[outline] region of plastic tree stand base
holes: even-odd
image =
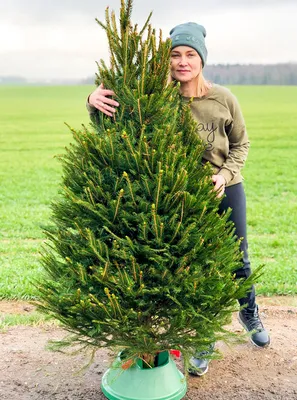
[[[187,389],[186,381],[182,373],[178,370],[174,361],[168,356],[164,364],[157,367],[145,369],[141,367],[141,363],[137,363],[126,370],[122,369],[120,356],[118,356],[111,368],[106,371],[102,378],[101,388],[105,396],[110,400],[180,400],[185,396]]]

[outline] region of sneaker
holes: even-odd
[[[210,360],[206,358],[206,360],[204,357],[213,353],[214,348],[214,344],[211,344],[208,351],[198,352],[200,353],[195,354],[195,356],[191,357],[190,361],[190,365],[188,370],[189,374],[197,376],[202,376],[207,373]]]
[[[244,328],[248,332],[252,332],[250,339],[253,344],[258,347],[263,347],[268,346],[270,342],[270,338],[261,321],[259,316],[258,309],[258,305],[254,310],[250,311],[249,309],[242,309],[239,313],[239,321]]]

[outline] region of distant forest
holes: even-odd
[[[204,72],[206,78],[218,84],[251,85],[297,85],[297,63],[285,63],[287,64],[264,65],[260,64],[242,65],[206,65]]]
[[[282,64],[272,64],[266,65],[260,64],[240,65],[242,64],[230,65],[225,65],[221,64],[215,65],[206,65],[204,69],[204,76],[211,81],[219,84],[242,85],[297,85],[297,63],[286,63]],[[82,83],[92,84],[94,82],[94,78],[90,77]]]
[[[297,85],[297,63],[272,64],[253,64],[247,65],[237,64],[223,65],[225,64],[211,65],[206,65],[204,72],[205,77],[215,83],[226,85]],[[0,84],[8,85],[12,84],[17,85],[34,85],[38,84],[55,85],[69,85],[94,84],[95,79],[94,75],[85,79],[50,79],[42,81],[34,82],[18,76],[0,76]]]

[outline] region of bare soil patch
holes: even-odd
[[[271,335],[271,345],[265,349],[256,348],[248,341],[230,348],[223,344],[218,344],[224,356],[222,360],[215,360],[211,362],[209,372],[203,377],[190,377],[189,382],[189,388],[185,400],[245,400],[249,399],[288,400],[297,400],[297,309],[294,305],[294,298],[285,301],[276,298],[272,300],[258,298],[261,305],[261,316],[264,323]],[[101,376],[109,366],[111,361],[107,350],[97,350],[94,364],[84,373],[78,373],[82,366],[86,364],[87,358],[83,353],[71,356],[46,350],[47,340],[64,338],[65,332],[61,328],[46,324],[38,327],[26,326],[19,326],[10,328],[0,333],[0,400],[39,400],[43,399],[58,400],[104,400],[105,398],[100,389]],[[28,303],[20,302],[0,302],[0,313],[23,313],[34,312],[34,307]],[[242,330],[234,314],[231,330]]]

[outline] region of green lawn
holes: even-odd
[[[36,292],[30,281],[39,275],[41,271],[38,252],[43,240],[41,225],[48,222],[50,214],[50,202],[57,196],[61,172],[60,166],[54,156],[62,152],[64,147],[71,141],[71,135],[64,121],[76,128],[80,128],[81,123],[88,124],[89,119],[85,107],[85,99],[93,87],[89,86],[45,87],[0,87],[0,110],[1,119],[0,140],[1,144],[0,173],[0,298],[33,298]],[[297,229],[297,191],[295,182],[297,166],[297,138],[296,134],[297,120],[297,87],[243,87],[238,86],[231,89],[237,95],[243,110],[251,143],[251,148],[247,164],[243,172],[248,202],[248,235],[252,265],[265,264],[264,274],[257,286],[257,292],[265,295],[278,294],[297,294],[297,259],[296,255]]]
[[[297,157],[297,87],[232,87],[234,92],[241,103],[246,121],[251,142],[251,148],[244,173],[248,210],[248,229],[250,254],[253,265],[265,263],[265,274],[257,287],[257,291],[266,295],[277,294],[297,294],[297,189],[296,185]]]

